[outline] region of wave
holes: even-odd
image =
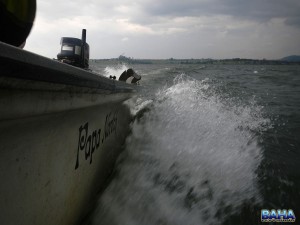
[[[215,91],[209,79],[198,81],[183,74],[175,78],[173,85],[163,88],[157,92],[153,101],[148,99],[144,104],[139,101],[138,105],[148,108],[139,119],[135,120],[132,126],[132,134],[127,138],[126,149],[119,159],[119,162],[115,177],[98,202],[98,206],[93,217],[93,224],[139,224],[220,224],[229,216],[237,212],[240,206],[249,201],[254,204],[259,204],[261,200],[257,185],[257,171],[262,159],[262,149],[259,144],[259,133],[267,129],[271,122],[263,116],[263,108],[257,105],[254,100],[245,105],[231,98],[224,98],[219,92]]]

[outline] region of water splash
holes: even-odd
[[[257,186],[256,171],[261,161],[262,152],[257,140],[257,132],[266,129],[270,121],[262,116],[262,108],[252,102],[247,105],[241,105],[231,99],[222,98],[212,87],[209,80],[198,81],[182,75],[177,77],[171,87],[166,87],[156,93],[156,99],[148,106],[149,108],[140,119],[136,120],[132,126],[132,134],[127,140],[126,150],[121,157],[116,176],[101,198],[93,220],[94,224],[129,224],[134,225],[149,224],[221,224],[227,216],[235,213],[242,204],[248,200],[259,202],[260,198]]]
[[[124,64],[117,64],[119,65],[111,66],[107,66],[104,70],[104,75],[108,77],[112,76],[116,76],[117,81],[118,80],[120,76],[124,71],[128,69],[128,67]]]

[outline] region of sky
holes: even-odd
[[[300,55],[300,0],[135,0],[73,0],[69,1],[53,0],[37,0],[37,12],[33,28],[27,40],[25,49],[50,58],[55,58],[60,50],[60,37],[74,37],[81,38],[81,32],[83,28],[87,29],[87,41],[90,46],[90,58],[95,59],[116,58],[121,55],[138,59],[161,59],[176,58],[180,59],[199,58],[205,58],[222,59],[227,58],[278,59],[290,55]]]

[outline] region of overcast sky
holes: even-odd
[[[241,57],[239,58],[277,59],[289,55],[300,54],[300,0],[136,0],[73,0],[69,1],[53,0],[37,0],[37,13],[34,26],[28,39],[25,49],[54,59],[60,50],[60,38],[64,36],[81,38],[81,28],[87,28],[87,41],[90,46],[91,58],[115,58],[122,54],[129,57],[138,58],[164,59],[169,58],[212,58],[216,59]]]

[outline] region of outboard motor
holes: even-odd
[[[61,40],[61,52],[57,55],[57,59],[61,62],[69,64],[77,67],[84,68],[88,68],[89,66],[89,46],[86,42],[86,31],[84,28],[82,31],[82,39],[67,37],[62,37]]]
[[[134,70],[130,68],[126,72],[126,70],[120,75],[119,80],[119,81],[123,81],[127,83],[130,83],[137,84],[138,82],[141,78],[141,76],[137,74],[136,74]]]

